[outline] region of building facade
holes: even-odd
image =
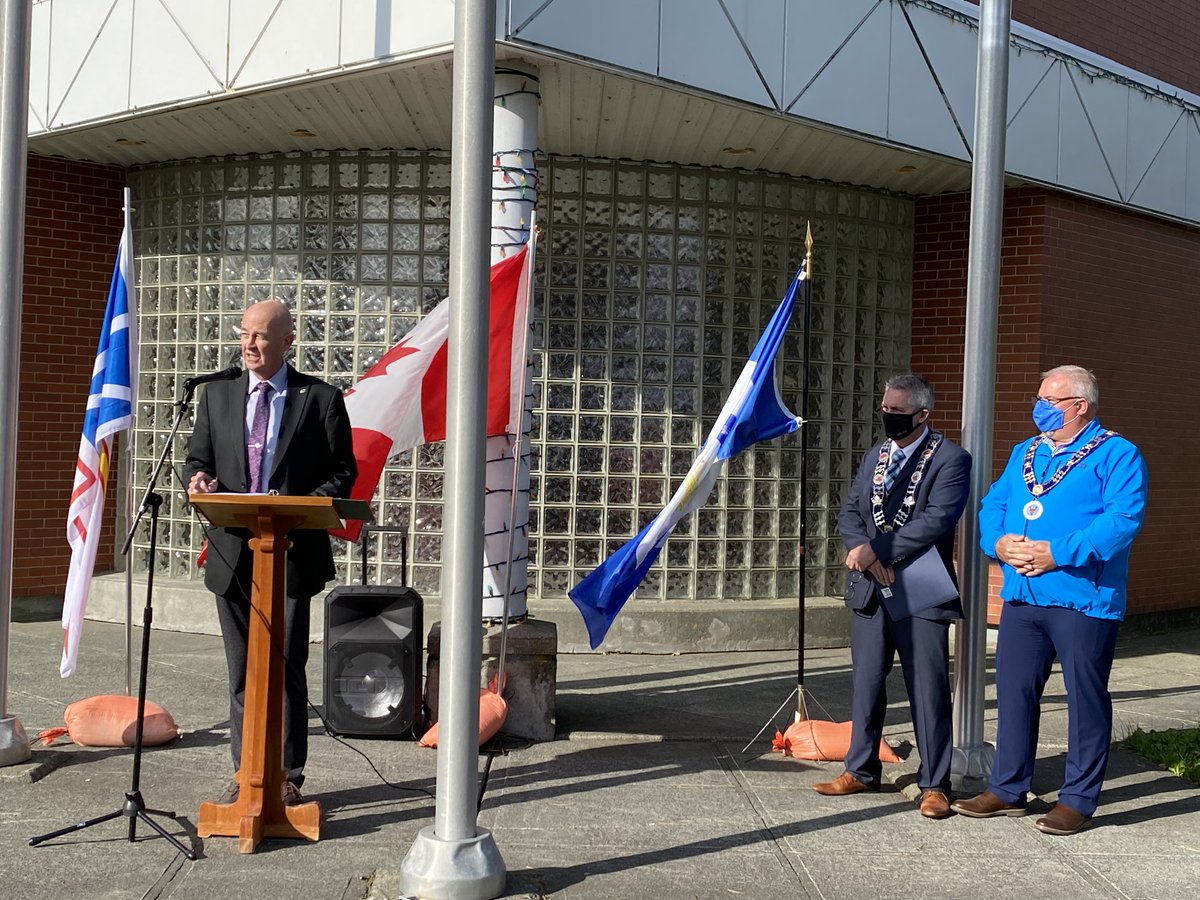
[[[565,592],[657,512],[679,482],[802,255],[805,224],[816,237],[808,456],[788,437],[735,458],[706,509],[682,525],[611,635],[610,647],[653,647],[652,629],[639,623],[638,601],[717,620],[794,602],[800,585],[800,470],[808,474],[806,595],[840,594],[842,549],[834,527],[843,489],[877,431],[875,409],[883,379],[908,367],[932,377],[940,393],[936,421],[953,438],[959,423],[977,8],[956,0],[618,2],[498,2],[498,67],[524,71],[540,97],[537,178],[542,239],[535,304],[529,603],[535,615],[571,615]],[[182,378],[235,362],[235,328],[245,302],[276,295],[297,312],[297,365],[347,387],[445,295],[448,287],[451,3],[389,3],[249,2],[202,15],[192,4],[46,0],[35,5],[18,519],[17,556],[39,561],[13,579],[16,594],[61,593],[69,554],[49,537],[65,515],[86,383],[121,217],[120,186],[133,187],[141,354],[133,486],[143,483],[167,436]],[[1151,473],[1150,511],[1132,563],[1130,614],[1180,613],[1200,605],[1176,551],[1193,513],[1184,422],[1200,244],[1200,117],[1186,35],[1200,31],[1200,10],[1130,18],[1119,3],[1069,4],[1072,14],[1014,1],[994,466],[1029,429],[1027,400],[1042,370],[1069,360],[1093,368],[1102,380],[1102,418],[1143,447]],[[375,501],[377,518],[413,528],[411,581],[427,597],[440,593],[442,446],[428,444],[389,465]],[[195,583],[200,534],[178,483],[168,493],[155,571],[174,583]],[[804,364],[796,325],[778,367],[784,399],[797,411]],[[377,536],[371,580],[399,580],[397,537]],[[762,625],[762,646],[795,642],[785,614]],[[341,554],[340,580],[358,578],[356,553]],[[134,572],[150,565],[145,535],[135,542]],[[63,389],[50,403],[37,392],[50,378]]]

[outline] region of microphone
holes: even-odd
[[[235,365],[220,371],[204,375],[199,375],[187,378],[183,382],[183,389],[188,392],[194,391],[199,386],[210,382],[232,380],[238,378],[242,373],[241,369]]]

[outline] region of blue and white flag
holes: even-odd
[[[806,277],[803,265],[759,340],[691,468],[663,511],[633,538],[568,592],[585,620],[592,650],[600,646],[618,613],[654,563],[678,522],[704,505],[727,460],[755,442],[766,441],[798,429],[804,421],[785,408],[775,380],[774,362],[792,315],[796,296]]]
[[[115,433],[131,429],[136,352],[135,318],[131,313],[133,286],[131,233],[127,223],[121,238],[91,380],[67,521],[67,536],[72,552],[64,599],[62,619],[64,643],[59,675],[66,678],[75,671],[79,642],[100,536],[103,510]]]

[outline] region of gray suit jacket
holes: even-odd
[[[352,446],[351,427],[341,390],[319,379],[300,373],[288,365],[287,393],[273,464],[266,487],[283,495],[348,497],[357,472]],[[217,477],[221,492],[246,492],[248,488],[245,440],[245,417],[249,376],[245,372],[238,380],[207,383],[199,400],[184,473],[185,483],[198,471]],[[321,530],[296,530],[289,535],[293,543],[287,558],[287,591],[290,596],[311,597],[336,575],[328,533]],[[205,585],[216,594],[230,593],[236,574],[243,590],[248,590],[252,553],[247,545],[250,535],[245,529],[210,529],[208,557],[205,566]]]
[[[950,576],[954,578],[953,555],[954,530],[966,506],[971,465],[971,456],[957,444],[944,440],[929,462],[914,497],[915,504],[908,519],[900,529],[881,533],[874,521],[871,508],[873,477],[883,442],[875,445],[865,455],[843,504],[838,523],[839,531],[848,550],[868,542],[884,566],[892,566],[898,561],[918,556],[931,545],[935,546]],[[893,521],[901,506],[910,477],[917,468],[919,457],[933,434],[912,447],[893,490],[885,499],[884,512],[887,522]],[[961,602],[957,599],[914,614],[930,618],[961,617]]]

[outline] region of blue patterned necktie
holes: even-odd
[[[906,456],[902,449],[897,448],[890,458],[885,471],[884,480],[884,493],[889,495],[903,466]]]
[[[258,395],[247,446],[247,457],[249,477],[249,493],[262,493],[262,465],[265,452],[269,420],[270,398],[272,387],[269,382],[262,381],[254,388]]]

